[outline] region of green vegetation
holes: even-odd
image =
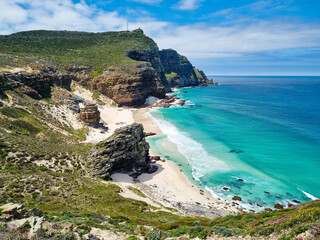
[[[29,65],[36,64],[37,60],[41,64],[55,65],[61,69],[73,66],[86,66],[90,67],[91,76],[96,76],[100,74],[108,67],[135,63],[135,61],[125,56],[126,51],[133,49],[136,50],[144,50],[156,45],[152,39],[145,36],[140,30],[129,32],[124,31],[120,32],[90,33],[84,32],[58,31],[48,31],[40,30],[36,31],[21,32],[9,35],[4,35],[0,36],[0,66],[4,67],[8,65],[16,66],[17,65]]]
[[[172,73],[166,73],[165,75],[168,80],[169,80],[177,76],[178,74],[174,72],[170,72]]]

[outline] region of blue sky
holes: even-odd
[[[73,30],[99,32],[114,30],[126,30],[128,21],[130,30],[140,27],[157,42],[160,48],[171,48],[188,57],[195,66],[203,70],[209,75],[320,75],[320,0],[175,0],[14,0],[0,0],[0,34],[9,34],[15,32],[36,29],[65,30]]]

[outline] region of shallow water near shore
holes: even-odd
[[[273,207],[275,203],[284,204],[310,201],[320,196],[320,96],[320,78],[314,77],[221,77],[213,79],[223,85],[202,88],[180,89],[175,93],[181,98],[187,100],[187,105],[180,107],[153,110],[149,113],[159,126],[165,135],[148,139],[150,144],[158,154],[177,163],[188,178],[210,192],[216,197],[224,199],[231,203],[233,196],[240,196],[242,200],[239,205],[249,209],[262,210],[267,207]],[[173,142],[177,147],[169,146]]]

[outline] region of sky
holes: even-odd
[[[156,41],[160,49],[171,48],[186,56],[192,63],[196,67],[204,70],[207,75],[251,75],[320,76],[320,0],[0,0],[0,34],[9,34],[22,31],[42,29],[51,30],[67,30],[97,32],[127,30],[127,22],[130,31],[140,27],[145,33]]]

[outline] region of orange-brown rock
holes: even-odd
[[[100,111],[98,109],[97,105],[93,104],[87,104],[81,111],[79,115],[80,119],[85,122],[88,123],[98,123],[100,120]]]
[[[152,68],[150,63],[139,63],[130,65],[115,67],[111,67],[101,75],[95,78],[91,81],[90,86],[93,89],[97,89],[103,94],[115,101],[118,105],[123,106],[138,106],[143,105],[145,101],[148,96],[154,96],[162,99],[165,95],[165,89],[156,73],[156,71]]]

